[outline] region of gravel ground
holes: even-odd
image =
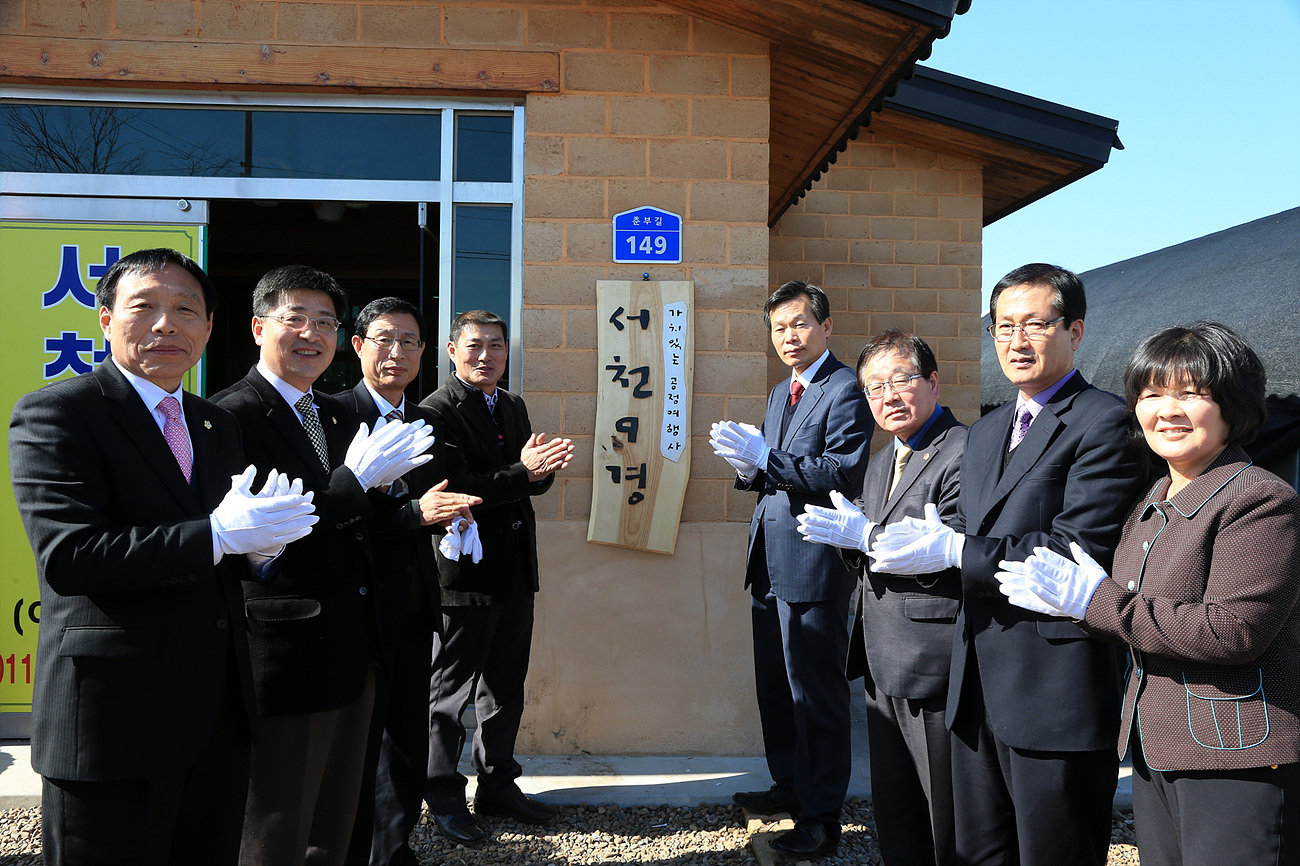
[[[665,866],[750,866],[755,862],[747,849],[747,836],[739,808],[727,805],[693,807],[567,806],[552,827],[533,828],[502,819],[487,819],[492,839],[478,850],[449,843],[423,821],[416,829],[412,842],[423,863],[453,866],[578,866],[584,864],[661,864]],[[39,808],[0,811],[0,862],[5,866],[37,866],[41,865]],[[845,806],[844,833],[837,857],[822,859],[818,866],[881,863],[874,838],[875,826],[869,801],[853,801]],[[1139,863],[1133,843],[1132,812],[1115,812],[1108,866],[1132,866]]]

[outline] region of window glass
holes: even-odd
[[[179,108],[144,108],[96,104],[92,105],[8,105],[0,108],[0,171],[125,175],[420,180],[439,179],[440,123],[438,113],[381,113],[290,111],[251,111]]]
[[[507,206],[458,205],[455,209],[454,222],[453,316],[471,309],[485,309],[496,313],[506,320],[510,321],[510,264],[511,208]]]
[[[511,148],[512,144],[512,115],[487,115],[456,113],[456,147],[454,179],[458,181],[501,182],[510,182],[512,178]]]

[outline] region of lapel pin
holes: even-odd
[[[923,455],[923,460],[928,460],[931,456],[929,452],[925,452]]]
[[[333,416],[331,416],[331,420],[333,424],[337,425],[337,418]]]
[[[204,427],[209,430],[212,429],[212,425],[210,421],[206,420],[204,422]]]

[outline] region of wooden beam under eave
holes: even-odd
[[[0,79],[28,83],[113,83],[147,86],[152,85],[329,87],[371,89],[410,89],[501,95],[559,91],[559,54],[554,51],[440,48],[410,48],[190,42],[38,37],[0,34]]]
[[[860,86],[856,98],[836,105],[838,119],[831,128],[804,129],[803,134],[815,133],[823,140],[813,149],[805,154],[803,148],[797,148],[803,159],[793,164],[778,164],[776,154],[786,149],[786,143],[780,140],[786,134],[784,123],[778,123],[777,116],[788,108],[779,103],[788,84],[809,73],[808,65],[789,53],[779,52],[773,58],[771,67],[772,89],[772,124],[769,178],[769,225],[773,224],[809,178],[829,156],[840,140],[877,99],[897,80],[934,31],[930,28],[916,25],[899,41],[893,54]],[[814,74],[830,74],[825,70],[816,70]]]

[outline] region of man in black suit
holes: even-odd
[[[865,676],[872,788],[881,857],[886,864],[949,866],[955,858],[949,737],[944,718],[953,633],[960,597],[960,574],[956,568],[920,577],[893,575],[872,570],[866,555],[873,532],[904,517],[924,517],[926,505],[935,502],[940,519],[952,521],[957,509],[961,458],[965,448],[967,430],[940,404],[937,365],[932,351],[922,338],[891,328],[869,342],[858,357],[857,374],[878,427],[894,435],[889,448],[868,464],[860,498],[851,503],[834,493],[835,508],[807,505],[799,529],[808,540],[841,548],[846,562],[860,574],[860,597],[849,649],[848,677]]]
[[[253,577],[246,553],[261,567],[286,543],[307,534],[315,521],[308,496],[252,496],[236,420],[223,410],[182,390],[182,378],[201,357],[211,332],[217,292],[198,264],[172,249],[150,249],[123,256],[106,271],[95,289],[100,322],[113,356],[93,371],[26,395],[16,405],[10,424],[10,467],[13,490],[37,563],[42,608],[33,703],[32,764],[42,776],[42,844],[46,864],[233,864],[237,858],[248,776],[251,685],[239,581]]]
[[[481,563],[463,555],[453,561],[439,555],[442,613],[442,631],[434,637],[433,672],[430,693],[430,746],[425,799],[442,835],[468,846],[482,842],[487,834],[468,812],[464,792],[468,780],[456,770],[466,734],[460,716],[473,701],[477,723],[471,755],[478,782],[474,800],[476,814],[507,816],[526,823],[546,824],[555,809],[523,794],[516,781],[523,771],[513,752],[522,712],[533,625],[534,595],[539,589],[535,518],[530,498],[544,493],[573,457],[572,441],[532,433],[524,401],[497,385],[505,373],[508,351],[506,322],[494,313],[476,309],[453,319],[447,350],[456,370],[448,382],[421,403],[434,414],[446,445],[447,473],[451,489],[481,497],[482,505],[474,509],[483,550]]]
[[[766,814],[786,812],[799,816],[795,828],[774,840],[772,848],[789,857],[806,858],[833,854],[841,837],[840,814],[850,779],[851,759],[850,694],[845,669],[849,632],[849,603],[855,578],[832,548],[804,543],[796,528],[805,504],[829,504],[832,490],[858,490],[866,467],[872,429],[869,410],[852,371],[833,356],[826,344],[833,328],[826,294],[816,286],[793,280],[774,291],[764,307],[764,320],[779,358],[792,369],[791,380],[772,389],[762,430],[727,420],[713,426],[713,447],[738,473],[736,488],[759,493],[751,524],[745,585],[750,589],[756,688],[767,762],[775,785],[766,792],[737,792],[732,799],[748,811]]]
[[[1000,594],[995,576],[1000,560],[1025,560],[1038,545],[1069,555],[1069,541],[1075,540],[1108,569],[1126,511],[1146,483],[1146,465],[1129,439],[1122,400],[1089,386],[1074,368],[1073,356],[1083,338],[1086,298],[1078,276],[1053,265],[1029,264],[1013,271],[996,284],[990,303],[991,331],[1003,373],[1020,390],[1018,398],[983,417],[971,427],[962,465],[958,512],[951,529],[937,520],[909,518],[883,531],[870,548],[875,570],[922,575],[957,566],[962,574],[963,605],[957,621],[946,717],[952,733],[957,856],[960,863],[1105,864],[1117,765],[1112,739],[1118,722],[1122,663],[1115,646],[1088,637],[1073,622],[1016,608]]]
[[[289,546],[275,564],[273,577],[265,583],[244,582],[244,592],[257,705],[249,792],[240,863],[273,866],[302,863],[310,851],[313,863],[343,863],[351,836],[360,790],[382,635],[381,612],[386,605],[387,579],[372,558],[368,518],[397,511],[403,502],[379,490],[428,460],[429,437],[423,426],[393,421],[370,432],[345,405],[311,387],[334,357],[341,312],[348,308],[346,294],[331,276],[306,266],[285,266],[263,276],[254,290],[252,330],[261,357],[245,378],[213,398],[239,420],[248,456],[261,472],[273,464],[302,477],[322,519],[311,539]]]
[[[473,518],[468,508],[481,502],[475,497],[447,491],[443,443],[435,439],[431,461],[395,481],[387,492],[404,503],[396,513],[371,521],[371,546],[378,570],[387,577],[381,613],[384,665],[377,686],[361,798],[347,863],[377,866],[414,866],[418,861],[407,841],[421,814],[429,737],[429,694],[432,639],[439,623],[439,591],[432,525]],[[425,345],[423,316],[412,303],[390,296],[366,304],[356,319],[351,344],[361,362],[362,382],[334,396],[372,428],[381,419],[404,421],[423,420],[437,434],[433,414],[405,399],[405,389],[418,375]]]

